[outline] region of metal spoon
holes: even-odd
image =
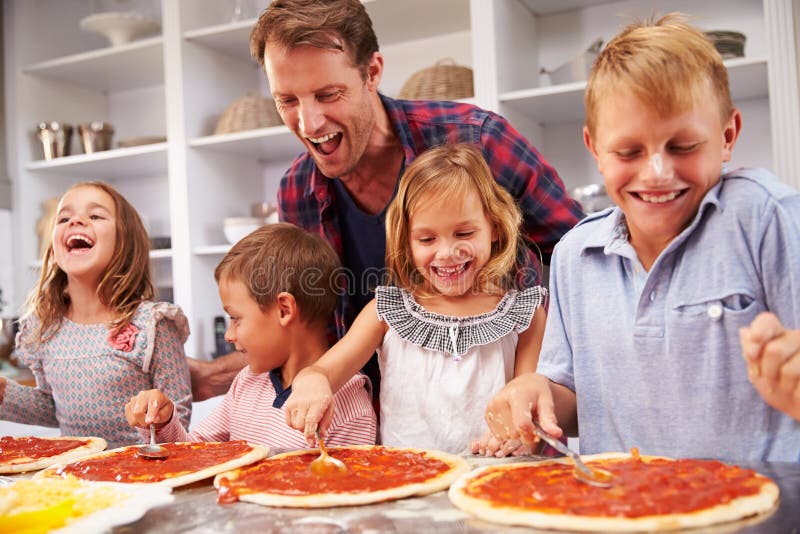
[[[346,465],[338,459],[334,458],[329,455],[325,446],[324,441],[320,434],[319,429],[318,428],[315,432],[321,455],[311,462],[309,469],[315,474],[323,476],[332,474],[345,473],[347,469]]]
[[[150,444],[140,446],[137,451],[137,455],[149,459],[163,459],[167,458],[169,454],[166,448],[156,444],[155,437],[155,424],[150,424]]]
[[[603,469],[589,467],[581,459],[579,454],[570,449],[557,439],[542,429],[537,420],[533,420],[534,429],[537,436],[545,441],[558,451],[566,455],[573,461],[575,468],[572,475],[578,480],[589,485],[604,488],[611,487],[611,482],[614,475],[608,471]]]

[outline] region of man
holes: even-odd
[[[568,197],[557,173],[503,117],[470,105],[448,102],[406,101],[391,99],[377,92],[384,66],[369,16],[359,0],[273,0],[260,17],[251,34],[251,53],[265,70],[282,121],[303,143],[307,152],[296,159],[283,178],[277,195],[281,219],[323,235],[339,253],[349,279],[336,315],[336,328],[339,338],[372,295],[371,291],[382,279],[385,248],[384,211],[395,194],[397,183],[406,165],[427,148],[447,143],[470,142],[479,145],[497,181],[515,197],[524,214],[523,231],[530,243],[528,266],[520,281],[527,286],[541,281],[539,255],[548,260],[554,244],[583,216],[579,204]],[[240,355],[232,355],[210,362],[191,361],[195,401],[225,392],[233,376],[246,364]],[[375,384],[379,378],[374,358],[366,369]]]

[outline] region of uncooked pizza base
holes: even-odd
[[[269,451],[267,447],[248,443],[252,449],[242,456],[196,471],[168,478],[155,482],[138,481],[130,483],[157,485],[173,488],[190,484],[224,472],[248,465],[268,456]],[[140,447],[138,444],[119,448],[79,459],[84,461],[111,456],[124,452],[130,449]],[[56,471],[70,462],[65,462],[58,465],[54,465],[36,474],[33,478],[44,477],[63,477]],[[146,460],[150,462],[158,463],[162,460]],[[192,445],[205,445],[201,441]]]
[[[572,464],[567,458],[551,460],[482,467],[463,476],[452,484],[448,493],[449,498],[456,507],[481,519],[494,523],[509,525],[519,525],[545,529],[613,532],[636,531],[671,530],[702,527],[739,520],[774,509],[778,501],[779,489],[769,478],[757,474],[762,483],[760,493],[736,498],[730,502],[694,512],[647,516],[636,518],[622,518],[602,516],[582,516],[565,513],[544,513],[511,506],[495,504],[466,494],[463,489],[472,481],[488,473],[505,471],[530,466],[543,466],[556,463]],[[590,461],[629,458],[630,454],[618,453],[581,456],[584,461]],[[672,460],[664,457],[640,456],[645,463],[657,458]]]
[[[0,473],[6,474],[19,473],[41,470],[53,465],[67,463],[104,450],[108,446],[104,439],[97,437],[61,437],[36,438],[49,441],[66,441],[71,440],[86,441],[87,443],[56,455],[39,458],[19,458],[5,462],[0,456]]]
[[[239,500],[267,506],[302,508],[317,508],[361,505],[399,499],[411,496],[422,496],[446,489],[460,476],[468,471],[470,467],[464,458],[439,451],[410,448],[363,446],[330,447],[329,451],[335,456],[337,450],[347,449],[368,451],[381,450],[418,453],[443,462],[448,465],[449,469],[423,482],[400,485],[393,488],[371,491],[340,493],[320,493],[301,495],[289,495],[274,493],[249,493],[238,495]],[[316,450],[299,450],[273,456],[266,461],[278,460],[282,458],[316,453]],[[219,488],[221,478],[235,480],[240,474],[239,470],[216,475],[213,486]]]

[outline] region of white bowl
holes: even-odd
[[[242,217],[238,218],[226,218],[224,221],[223,233],[230,244],[234,244],[264,224],[264,219],[247,217]]]
[[[106,12],[89,15],[80,21],[80,25],[83,30],[101,35],[107,38],[112,46],[122,45],[135,39],[156,33],[160,30],[160,23],[153,19],[134,12]]]

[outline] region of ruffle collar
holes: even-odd
[[[543,305],[548,291],[539,285],[521,291],[511,290],[505,294],[494,310],[483,314],[463,317],[448,316],[428,311],[414,299],[413,295],[404,289],[392,286],[377,286],[376,291],[376,309],[379,320],[385,321],[401,338],[417,346],[451,355],[452,359],[457,361],[473,347],[492,343],[513,331],[521,332],[527,329],[537,308]]]

